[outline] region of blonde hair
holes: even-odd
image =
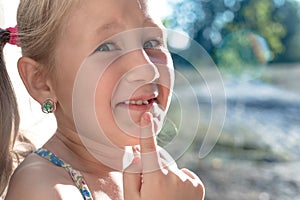
[[[17,17],[18,30],[18,34],[20,46],[22,50],[22,55],[31,58],[36,61],[44,65],[49,67],[53,66],[55,61],[54,54],[56,43],[63,25],[64,20],[67,14],[71,7],[74,3],[74,0],[20,0]]]
[[[22,50],[22,55],[30,58],[40,63],[42,71],[51,71],[55,63],[55,48],[65,19],[75,1],[76,0],[20,0],[17,16],[18,37],[18,41]],[[0,28],[0,112],[0,193],[0,197],[5,190],[14,167],[13,162],[17,159],[23,156],[22,152],[13,151],[13,147],[16,140],[25,143],[31,143],[19,135],[19,116],[17,103],[13,88],[7,72],[3,56],[3,49],[5,45],[9,40],[10,35],[9,31]],[[27,148],[31,152],[31,148]]]
[[[1,173],[0,180],[0,196],[4,191],[11,175],[13,167],[13,159],[12,148],[17,136],[19,125],[19,115],[16,98],[14,92],[10,79],[8,75],[3,56],[3,49],[5,44],[9,41],[10,35],[9,31],[0,28],[0,90],[0,175]]]

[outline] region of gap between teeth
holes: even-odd
[[[135,100],[128,101],[130,100],[126,101],[125,100],[124,104],[129,105],[129,104],[134,105],[147,105],[150,103],[146,100],[140,100],[134,101]]]

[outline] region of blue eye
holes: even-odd
[[[146,49],[156,48],[160,46],[161,46],[161,42],[157,40],[150,40],[146,42],[145,42],[143,47]]]
[[[118,49],[116,45],[113,43],[105,43],[101,45],[94,51],[99,51],[104,52],[113,51]]]

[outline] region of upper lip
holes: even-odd
[[[151,94],[147,94],[143,95],[135,96],[129,99],[126,99],[120,102],[119,103],[119,104],[122,103],[129,101],[137,101],[141,100],[144,101],[148,101],[152,99],[156,99],[158,95],[155,93]]]

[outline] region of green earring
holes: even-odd
[[[49,98],[48,98],[43,102],[42,107],[43,108],[41,108],[43,112],[47,114],[52,113],[56,110],[56,102],[53,100]]]

